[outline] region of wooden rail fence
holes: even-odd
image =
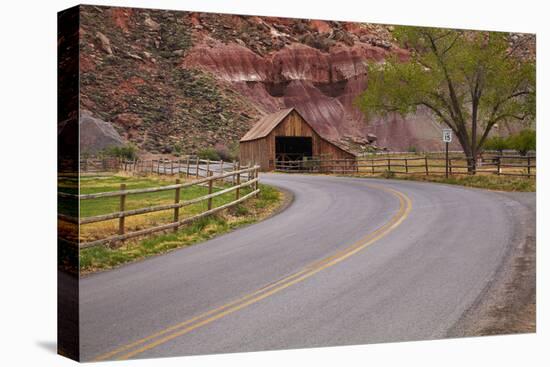
[[[238,162],[235,170],[216,172],[208,170],[206,177],[198,178],[190,182],[182,183],[177,179],[175,184],[166,186],[127,190],[125,184],[121,184],[120,190],[116,191],[77,195],[61,192],[57,194],[60,199],[67,198],[82,200],[91,200],[112,197],[119,197],[119,211],[112,213],[79,218],[58,214],[59,219],[68,222],[81,225],[119,219],[117,234],[104,238],[77,244],[81,248],[87,248],[126,240],[132,238],[151,234],[159,231],[176,230],[181,226],[201,218],[231,207],[256,195],[260,192],[258,175],[260,167],[256,165],[251,167],[240,168]],[[126,232],[125,221],[127,217],[169,210],[173,210],[173,218],[172,222],[132,232]],[[170,204],[164,204],[130,210],[126,209],[126,200],[128,196],[147,193],[153,193],[163,191],[174,191],[174,202]],[[209,194],[183,201],[180,200],[181,190],[196,185],[207,185]],[[187,218],[180,219],[180,208],[207,200],[207,210]],[[235,191],[235,199],[230,202],[214,208],[212,198]],[[229,187],[225,187],[218,191],[213,192],[214,182],[218,180],[222,180],[231,177],[233,184]],[[252,191],[241,196],[241,188],[251,187]]]
[[[216,160],[202,159],[196,156],[189,155],[177,159],[125,160],[117,158],[90,159],[82,159],[80,162],[80,169],[81,173],[119,172],[120,171],[142,174],[175,175],[181,175],[187,178],[196,177],[194,178],[205,177],[210,172],[221,174],[222,173],[236,170],[240,164],[237,161],[229,162],[221,160]],[[226,181],[230,180],[234,183],[235,176],[228,176]]]
[[[447,171],[449,175],[495,174],[493,175],[514,176],[532,178],[536,178],[536,156],[500,155],[487,155],[475,161],[464,157],[452,157],[447,161],[443,158],[435,158],[427,156],[397,157],[388,156],[383,158],[371,157],[359,157],[355,159],[340,159],[318,158],[290,161],[276,161],[276,171],[295,173],[325,173],[348,174],[379,174],[383,173],[421,175],[445,175]]]

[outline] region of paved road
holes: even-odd
[[[498,268],[511,245],[514,232],[521,231],[516,213],[520,204],[513,196],[443,185],[402,181],[274,174],[263,174],[260,179],[294,193],[294,202],[283,212],[267,220],[197,245],[111,271],[83,278],[80,282],[82,360],[150,357],[263,350],[427,339],[443,337],[482,292]]]

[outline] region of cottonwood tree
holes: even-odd
[[[527,123],[535,119],[535,66],[534,62],[518,55],[527,41],[534,42],[534,36],[526,35],[518,42],[510,45],[510,33],[494,32],[481,32],[419,27],[396,27],[394,35],[403,46],[411,51],[410,60],[403,62],[394,57],[382,63],[369,63],[367,89],[359,96],[358,105],[365,114],[385,115],[389,113],[398,113],[404,116],[414,112],[421,106],[430,110],[441,123],[452,129],[469,160],[470,170],[475,170],[475,159],[494,126],[499,122],[517,120]]]

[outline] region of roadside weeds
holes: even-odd
[[[281,210],[289,201],[288,197],[289,193],[284,193],[271,186],[260,184],[261,191],[258,196],[234,207],[224,210],[217,214],[202,218],[173,232],[160,234],[149,238],[130,241],[115,247],[101,246],[80,250],[80,271],[81,275],[104,271],[149,257],[163,254],[181,248],[203,242],[241,227],[266,219]]]

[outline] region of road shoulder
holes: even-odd
[[[507,208],[509,215],[515,218],[514,238],[510,242],[507,252],[500,266],[484,290],[469,309],[462,316],[448,332],[447,337],[483,336],[505,334],[531,333],[536,331],[536,200],[535,195],[527,193],[497,193],[507,201],[511,203]]]

